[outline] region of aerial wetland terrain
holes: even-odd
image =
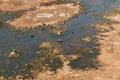
[[[120,0],[0,0],[0,80],[120,80]]]

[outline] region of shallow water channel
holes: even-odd
[[[23,33],[19,31],[15,31],[11,29],[5,25],[0,25],[0,75],[3,76],[10,77],[8,76],[13,76],[21,74],[25,74],[23,73],[27,72],[22,69],[25,64],[30,62],[31,59],[36,57],[35,53],[39,50],[39,47],[40,43],[47,41],[57,42],[59,38],[60,39],[63,40],[62,45],[61,43],[63,49],[63,53],[68,55],[73,53],[77,53],[78,52],[77,49],[78,47],[83,48],[90,48],[94,53],[98,54],[100,52],[94,48],[99,45],[97,44],[95,44],[95,40],[96,40],[94,36],[96,35],[96,29],[91,26],[92,24],[97,23],[103,19],[102,16],[103,13],[119,5],[120,5],[120,0],[96,0],[98,4],[97,5],[92,1],[94,0],[81,0],[81,2],[85,3],[88,9],[87,14],[80,14],[76,17],[72,19],[65,24],[62,29],[64,32],[64,34],[60,36],[57,35],[53,33],[48,33],[48,31],[46,30],[40,31],[42,30],[30,30],[24,33]],[[14,59],[9,59],[7,56],[12,50],[14,48],[19,51],[22,55],[22,58]],[[0,21],[4,22],[12,18],[11,14],[0,13]],[[83,40],[81,39],[86,37],[89,37],[93,40],[89,42],[87,42],[81,41]],[[73,65],[75,61],[73,61],[70,65],[72,65],[71,67],[75,69],[77,64]],[[94,16],[94,14],[96,14],[99,16]],[[68,1],[70,0],[65,0]],[[89,65],[91,65],[92,63]],[[35,65],[37,65],[36,63]]]

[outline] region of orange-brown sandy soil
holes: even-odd
[[[119,55],[120,51],[120,7],[117,8],[115,8],[112,12],[108,12],[104,14],[105,21],[101,22],[101,23],[96,25],[95,27],[98,31],[97,37],[98,39],[97,43],[98,43],[101,45],[99,46],[100,54],[97,58],[98,62],[99,60],[99,65],[100,65],[97,69],[93,68],[87,69],[83,71],[82,69],[77,69],[75,70],[68,66],[69,62],[70,61],[64,61],[64,65],[63,65],[62,69],[58,69],[56,74],[50,71],[42,72],[39,73],[35,79],[36,80],[120,80],[120,53]]]
[[[39,27],[43,25],[43,24],[50,25],[59,24],[60,22],[64,22],[68,20],[78,14],[80,10],[79,7],[80,6],[74,6],[74,5],[70,3],[68,4],[62,4],[56,5],[46,6],[48,7],[44,6],[41,6],[36,9],[36,11],[29,11],[25,13],[21,16],[20,17],[15,19],[10,22],[11,26],[15,27],[16,28],[21,28],[19,29],[24,28],[22,29],[27,28],[29,29],[30,28],[34,28],[39,26]]]
[[[34,28],[44,26],[44,24],[47,25],[53,25],[51,26],[58,24],[56,25],[60,24],[63,24],[70,19],[74,17],[80,12],[83,13],[81,12],[86,12],[85,8],[84,8],[83,4],[77,4],[70,2],[72,3],[64,3],[66,2],[59,0],[61,1],[53,0],[34,0],[36,1],[31,0],[27,1],[29,0],[1,0],[0,3],[0,11],[3,12],[8,12],[15,13],[13,12],[23,11],[19,16],[11,20],[7,21],[7,23],[9,23],[11,27],[17,29],[15,30],[20,30]]]
[[[0,0],[0,11],[6,12],[10,11],[8,12],[12,12],[20,10],[26,10],[32,7],[36,7],[34,6],[39,5],[45,3],[53,2],[56,0]]]

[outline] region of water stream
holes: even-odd
[[[92,28],[91,24],[97,23],[104,18],[102,18],[103,13],[110,10],[115,7],[120,5],[120,0],[96,0],[98,4],[97,5],[92,1],[94,0],[79,0],[84,3],[85,3],[88,9],[88,13],[86,14],[81,14],[74,18],[68,22],[63,27],[64,35],[59,36],[55,34],[51,34],[46,31],[48,30],[43,31],[37,30],[29,30],[29,31],[24,33],[17,31],[15,31],[11,29],[5,25],[0,25],[0,75],[8,77],[8,76],[12,76],[24,73],[23,69],[22,71],[22,66],[26,63],[27,63],[33,58],[37,55],[34,54],[39,50],[39,46],[41,42],[48,41],[57,42],[58,39],[62,39],[63,41],[62,48],[63,46],[64,52],[64,53],[68,54],[73,52],[75,51],[77,47],[85,47],[92,48],[94,51],[94,47],[97,45],[94,42],[95,38],[94,37],[96,33],[96,29]],[[23,57],[19,59],[10,59],[6,57],[11,51],[14,48],[20,52],[21,52]],[[12,18],[12,17],[14,17],[9,14],[0,13],[0,21],[4,22]],[[85,37],[89,37],[93,40],[91,42],[87,43],[81,40],[81,39]],[[100,15],[98,16],[94,16],[94,14]],[[68,1],[70,0],[65,0]],[[35,37],[30,37],[33,36]],[[72,49],[71,47],[72,45]],[[97,51],[96,53],[98,53]]]

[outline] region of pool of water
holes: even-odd
[[[88,9],[88,10],[87,14],[80,14],[76,17],[67,22],[62,28],[62,29],[64,32],[64,34],[60,36],[57,35],[52,33],[48,33],[47,29],[43,31],[39,30],[29,30],[29,31],[24,33],[10,29],[8,26],[4,25],[0,25],[0,75],[6,76],[6,77],[22,74],[25,72],[22,68],[26,63],[30,63],[29,62],[32,58],[36,57],[35,53],[39,50],[39,47],[40,43],[47,41],[57,42],[58,39],[62,39],[63,41],[61,45],[62,45],[63,50],[64,54],[70,54],[78,50],[75,49],[78,47],[87,48],[91,48],[94,52],[95,53],[100,53],[96,50],[94,50],[94,47],[98,45],[93,42],[96,40],[94,36],[96,35],[96,29],[92,28],[91,24],[97,23],[104,18],[102,18],[103,13],[115,7],[120,5],[120,1],[118,0],[97,0],[95,1],[99,4],[96,5],[93,0],[79,0],[84,3],[85,3]],[[22,52],[21,53],[23,57],[18,59],[9,59],[7,56],[12,50],[14,48],[20,52]],[[4,22],[14,17],[14,16],[10,14],[0,13],[0,21]],[[90,42],[85,42],[81,39],[85,37],[89,37],[93,40]],[[94,14],[96,14],[99,16],[94,16]],[[67,0],[65,1],[69,1],[71,0]],[[32,36],[34,37],[31,37]]]

